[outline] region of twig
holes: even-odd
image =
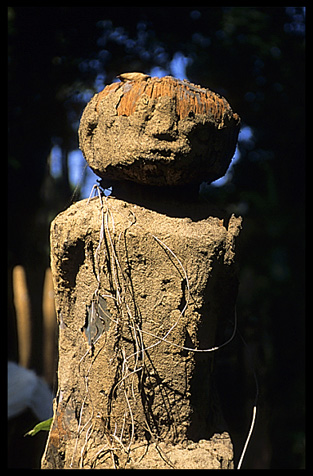
[[[255,423],[257,409],[256,404],[253,408],[252,417],[251,423],[249,431],[244,447],[239,461],[237,467],[237,469],[240,469],[241,467],[242,462],[252,434]]]

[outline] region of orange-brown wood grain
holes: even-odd
[[[121,88],[123,89],[121,98],[117,106],[117,114],[122,115],[129,116],[135,112],[137,102],[142,95],[146,95],[150,99],[156,99],[162,97],[168,97],[175,100],[176,108],[176,112],[179,119],[183,119],[190,114],[198,115],[202,114],[211,115],[213,120],[218,123],[222,122],[223,115],[228,112],[232,115],[232,111],[226,100],[222,97],[208,89],[195,85],[187,81],[181,81],[169,76],[161,78],[149,78],[145,81],[131,81],[114,83],[107,86],[99,94],[96,109],[99,113],[100,102],[109,94],[115,92]],[[234,118],[237,119],[237,114],[234,114]]]

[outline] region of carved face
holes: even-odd
[[[99,177],[119,180],[131,180],[135,182],[153,185],[179,185],[214,180],[224,175],[233,155],[239,131],[240,116],[233,113],[226,100],[208,90],[184,81],[180,81],[170,77],[152,78],[143,81],[129,81],[121,83],[114,83],[108,86],[100,93],[94,96],[87,106],[82,117],[79,132],[80,146],[89,165]]]

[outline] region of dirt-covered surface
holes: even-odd
[[[210,349],[220,343],[215,342],[216,328],[233,318],[237,289],[237,281],[234,265],[234,244],[240,229],[241,219],[232,216],[227,224],[217,216],[195,221],[188,218],[175,218],[116,199],[96,197],[89,201],[83,200],[73,205],[54,220],[51,226],[51,264],[54,280],[59,330],[58,394],[55,402],[54,419],[42,464],[42,468],[171,468],[200,468],[231,467],[232,449],[228,434],[211,436],[225,430],[214,395],[211,376],[214,351],[194,353],[194,349]]]
[[[208,440],[201,440],[197,442],[187,441],[183,443],[175,445],[169,444],[163,442],[157,443],[137,442],[128,454],[120,452],[120,458],[112,459],[112,455],[109,450],[104,450],[99,453],[94,451],[89,453],[89,461],[85,462],[86,467],[106,469],[233,469],[233,448],[229,433],[225,432],[221,434],[215,434]]]
[[[162,186],[170,186],[213,181],[224,175],[234,154],[240,125],[239,115],[234,113],[225,99],[209,90],[185,81],[180,81],[169,76],[162,78],[151,78],[146,81],[109,84],[102,92],[93,97],[86,107],[81,119],[79,131],[80,147],[87,162],[97,175],[105,179],[128,180],[143,184]]]

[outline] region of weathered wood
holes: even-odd
[[[221,129],[224,125],[225,117],[231,118],[232,116],[235,121],[239,121],[239,116],[232,111],[228,103],[224,98],[208,89],[193,84],[187,81],[181,81],[169,76],[161,78],[154,78],[144,81],[134,81],[126,87],[121,83],[114,83],[105,87],[97,96],[96,112],[100,113],[100,102],[109,94],[123,88],[123,94],[116,109],[118,115],[124,115],[129,116],[135,112],[136,106],[139,99],[144,94],[150,99],[156,99],[166,96],[174,99],[176,103],[176,113],[179,119],[183,119],[190,114],[201,114],[210,115],[215,122],[220,125]]]
[[[31,336],[31,310],[28,290],[25,269],[19,265],[13,268],[13,284],[14,302],[16,314],[18,341],[19,359],[19,364],[27,369],[30,362],[32,341]]]
[[[56,317],[54,299],[54,293],[51,269],[47,268],[46,270],[43,291],[43,301],[42,305],[43,317],[43,352],[44,374],[45,380],[52,388],[55,380],[56,364],[55,366],[56,350]]]

